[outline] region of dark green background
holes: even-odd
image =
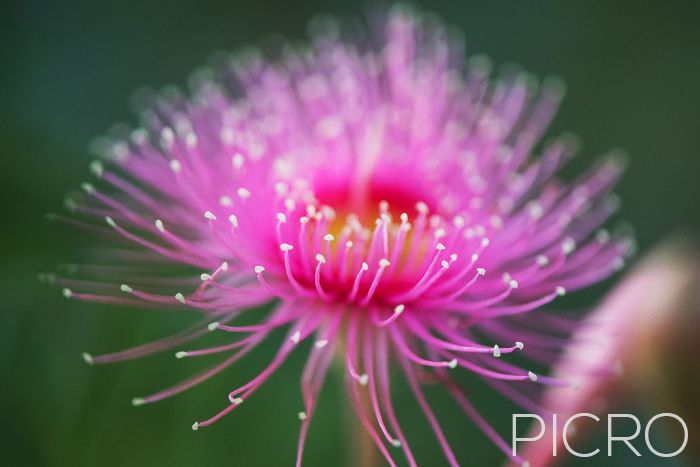
[[[37,273],[54,269],[58,263],[79,261],[87,240],[72,229],[45,221],[43,213],[61,210],[63,195],[88,177],[89,142],[115,122],[135,122],[126,106],[131,92],[139,86],[184,85],[189,72],[203,63],[213,51],[259,43],[267,34],[280,33],[294,40],[303,37],[308,19],[318,13],[360,16],[367,10],[353,1],[137,1],[55,1],[4,2],[0,16],[0,127],[2,211],[0,337],[1,410],[0,463],[4,465],[169,465],[292,465],[297,434],[298,378],[304,355],[300,351],[258,394],[236,413],[211,428],[193,434],[189,425],[225,405],[227,388],[253,374],[274,351],[269,345],[220,377],[178,397],[153,406],[132,409],[129,400],[188,376],[201,362],[178,362],[169,354],[111,366],[88,368],[78,356],[85,350],[100,353],[140,343],[182,327],[191,317],[65,301],[57,289],[37,284]],[[583,151],[571,165],[579,170],[604,151],[617,146],[630,152],[631,166],[618,191],[624,201],[622,216],[635,227],[642,252],[673,229],[699,230],[700,170],[700,2],[576,2],[515,0],[490,2],[430,1],[425,5],[465,33],[469,53],[486,53],[498,63],[515,62],[539,75],[560,74],[568,84],[568,96],[550,134],[571,130],[583,138]],[[342,394],[334,376],[324,392],[307,444],[306,465],[335,465],[348,454]],[[502,457],[469,422],[457,415],[439,391],[435,396],[437,409],[459,457],[479,466],[497,464]],[[408,419],[418,459],[431,466],[444,463],[433,437],[402,386],[397,395],[403,419]],[[495,424],[507,435],[512,407],[486,394],[483,403]],[[579,296],[580,303],[594,303],[605,286]],[[666,461],[644,457],[643,465],[679,465],[679,458]],[[620,461],[599,458],[595,464],[619,465]]]

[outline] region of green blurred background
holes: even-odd
[[[265,347],[222,376],[171,400],[135,410],[129,400],[180,380],[199,368],[202,362],[178,361],[168,354],[110,366],[87,367],[80,358],[81,351],[100,353],[138,344],[176,330],[191,322],[192,317],[66,301],[58,289],[38,284],[36,273],[55,270],[58,263],[79,261],[89,240],[70,228],[44,220],[43,213],[62,210],[63,195],[88,177],[89,143],[115,122],[135,122],[126,105],[132,91],[141,86],[184,85],[188,74],[217,50],[258,43],[273,32],[295,40],[303,37],[308,19],[319,13],[360,17],[368,9],[354,1],[310,1],[260,0],[256,2],[174,0],[130,2],[126,1],[5,1],[0,22],[0,125],[2,214],[0,339],[1,409],[0,463],[4,465],[89,466],[126,465],[229,465],[252,466],[291,465],[294,458],[300,401],[297,382],[304,356],[299,351],[248,404],[213,427],[193,434],[189,426],[224,406],[228,387],[249,377],[272,355],[273,346]],[[464,32],[469,54],[486,53],[498,63],[516,62],[540,76],[557,74],[569,84],[567,98],[550,134],[571,130],[582,137],[584,151],[571,163],[574,172],[613,146],[629,151],[631,166],[618,191],[624,201],[621,215],[635,227],[642,252],[670,231],[680,229],[698,231],[700,190],[700,2],[581,2],[517,1],[426,1],[424,6]],[[347,434],[348,420],[338,379],[333,377],[326,386],[310,434],[305,457],[307,466],[335,465],[348,457]],[[435,405],[458,457],[478,466],[497,465],[503,456],[437,392]],[[396,395],[402,415],[408,413],[415,452],[426,466],[445,463],[434,439],[402,384]],[[512,407],[486,394],[481,406],[501,432],[508,436]],[[629,465],[690,465],[689,460],[648,458],[628,458]],[[593,304],[611,283],[575,297],[577,304]],[[594,465],[620,465],[625,459],[599,458]]]

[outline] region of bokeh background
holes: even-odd
[[[44,213],[62,210],[63,195],[88,177],[89,143],[115,122],[136,122],[127,105],[131,92],[141,86],[185,85],[188,74],[215,52],[258,43],[273,32],[294,40],[303,38],[308,20],[318,13],[362,17],[369,5],[350,0],[312,1],[261,0],[250,2],[216,0],[102,1],[17,0],[4,3],[0,17],[0,192],[2,197],[0,290],[0,461],[3,465],[80,466],[128,465],[133,466],[255,466],[292,465],[297,435],[298,379],[304,352],[298,352],[249,403],[213,427],[193,434],[190,425],[223,405],[230,384],[250,376],[273,354],[269,345],[222,376],[176,398],[149,407],[132,408],[129,399],[181,380],[203,363],[178,361],[169,354],[111,366],[87,367],[80,358],[81,351],[100,353],[138,344],[184,327],[193,317],[65,301],[58,289],[37,283],[37,274],[83,258],[90,240],[68,227],[45,220]],[[700,168],[700,3],[696,1],[641,2],[479,1],[426,2],[424,6],[464,32],[469,54],[486,53],[498,63],[515,62],[541,76],[559,74],[568,84],[568,95],[549,135],[571,130],[582,138],[584,148],[570,169],[579,170],[605,151],[619,146],[629,152],[631,166],[618,191],[624,201],[621,216],[635,227],[642,253],[671,230],[700,231]],[[305,457],[307,466],[343,465],[343,459],[350,459],[347,432],[351,424],[338,378],[332,377],[325,388],[311,431]],[[433,400],[458,457],[478,466],[499,465],[503,456],[437,392]],[[410,413],[414,450],[426,465],[442,465],[444,460],[431,433],[405,388],[399,385],[396,396],[402,413]],[[691,465],[689,458],[636,458],[623,455],[570,465]],[[512,407],[485,393],[480,406],[507,437]],[[571,298],[579,306],[592,306],[615,280]],[[643,407],[632,404],[631,409],[647,420]],[[697,359],[688,370],[698,371]]]

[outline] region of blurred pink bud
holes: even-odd
[[[677,413],[687,422],[689,433],[697,433],[700,428],[700,413],[697,402],[700,380],[697,376],[697,357],[696,340],[700,334],[700,256],[697,245],[685,238],[673,238],[663,242],[635,266],[626,277],[582,324],[553,371],[553,377],[574,382],[571,387],[560,388],[552,387],[543,396],[542,405],[549,414],[542,415],[548,428],[540,441],[521,443],[517,454],[535,466],[551,466],[562,462],[570,455],[563,444],[562,428],[570,415],[587,412],[598,415],[602,421],[598,423],[584,417],[577,419],[567,436],[573,450],[593,430],[606,430],[605,417],[622,397],[636,396],[655,413],[659,411]],[[557,457],[553,457],[551,413],[557,413]],[[698,446],[690,442],[684,454],[699,457]],[[536,422],[527,436],[536,437],[542,427]]]

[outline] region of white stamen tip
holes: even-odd
[[[202,273],[200,276],[201,281],[207,281],[212,279],[212,277],[211,275],[206,273]]]
[[[477,272],[480,276],[484,276],[486,274],[486,270],[483,268],[477,268]]]
[[[251,193],[247,188],[241,187],[237,189],[237,195],[242,199],[246,199],[250,197],[251,195]]]
[[[361,268],[363,271],[367,271],[369,268],[368,264],[365,262],[363,262],[361,266]]]
[[[106,223],[110,226],[114,228],[115,226],[116,228],[116,224],[115,222],[110,216],[106,216],[105,219]]]
[[[488,238],[483,238],[481,241],[481,245],[482,247],[486,247],[490,245],[490,239]]]
[[[556,293],[558,296],[562,296],[566,294],[566,290],[564,287],[560,286],[559,286],[557,287],[556,288]]]
[[[219,327],[220,323],[218,322],[211,322],[207,327],[209,331],[213,331],[217,329]]]
[[[369,380],[369,376],[367,374],[363,374],[359,376],[358,381],[361,386],[365,386],[367,385]]]
[[[528,378],[532,381],[534,382],[537,381],[537,375],[531,371],[529,371],[528,374]]]
[[[95,193],[96,189],[95,188],[92,184],[86,182],[81,184],[81,187],[86,193],[91,195]]]
[[[221,271],[228,271],[229,267],[228,262],[224,261],[220,266]]]
[[[238,220],[236,215],[232,214],[228,217],[229,221],[235,229],[236,228],[237,228],[239,224],[238,225]]]
[[[176,173],[177,173],[181,172],[182,168],[182,167],[181,163],[177,160],[174,159],[170,161],[169,166],[172,171]]]
[[[327,346],[328,344],[328,340],[324,339],[323,339],[315,342],[314,345],[317,349],[321,349]]]
[[[235,169],[239,169],[243,166],[244,162],[244,157],[241,153],[237,153],[232,156],[232,164]]]
[[[182,293],[178,293],[174,296],[177,301],[183,304],[187,303],[186,302],[184,295]]]
[[[43,283],[43,282],[51,284],[54,284],[56,280],[56,276],[55,274],[47,273],[40,273],[38,276],[38,280]]]
[[[213,220],[211,221],[217,220],[217,218],[211,211],[207,211],[204,213],[204,217],[209,220]]]
[[[452,360],[448,362],[448,364],[449,368],[453,369],[457,367],[458,362],[457,359],[452,359]]]
[[[612,263],[614,271],[618,271],[625,267],[625,260],[622,258],[616,258]]]
[[[520,341],[516,341],[515,344],[516,348],[520,349],[518,350],[523,350],[524,348],[524,343]]]
[[[322,254],[318,253],[320,254],[316,254],[315,258],[317,262],[321,264],[325,264],[326,263],[326,259],[325,258]]]
[[[501,353],[500,348],[498,345],[494,345],[493,348],[493,356],[497,358],[501,356]]]
[[[568,238],[563,241],[561,248],[562,248],[562,252],[567,255],[571,253],[575,250],[576,246],[576,242],[571,238]]]
[[[352,248],[353,244],[353,242],[351,241],[347,241],[345,245],[346,245],[346,248]]]
[[[299,419],[299,420],[303,421],[304,420],[308,417],[307,413],[303,411],[302,411],[297,414]]]
[[[73,294],[71,290],[72,289],[67,288],[63,288],[65,289],[62,289],[62,293],[65,298],[71,298],[72,294]]]
[[[531,215],[533,219],[541,219],[544,213],[544,210],[541,204],[534,202],[536,203],[532,203],[529,210],[529,214]]]
[[[81,354],[81,355],[86,364],[91,365],[95,364],[92,356],[90,353],[85,352]]]
[[[236,398],[230,399],[231,403],[235,405],[239,405],[243,403],[243,399],[238,397]]]
[[[158,230],[162,233],[165,232],[165,228],[162,220],[158,219],[155,221],[155,225]]]
[[[300,340],[301,336],[301,335],[300,331],[295,331],[290,338],[290,341],[295,344],[298,344]]]
[[[382,268],[386,268],[387,267],[391,264],[389,260],[385,258],[381,258],[379,262],[379,266]]]
[[[66,198],[64,201],[65,208],[72,212],[76,212],[78,208],[78,204],[71,198]],[[56,219],[56,215],[54,214],[50,214],[50,213],[46,215],[47,219],[51,220],[55,220]]]
[[[513,279],[514,280],[510,280],[509,283],[510,288],[515,289],[517,289],[519,284],[518,283],[517,281]]]
[[[172,128],[166,127],[161,131],[161,138],[163,143],[169,145],[173,143],[175,136],[174,132],[173,132]]]
[[[335,238],[332,234],[327,234],[324,236],[324,240],[328,242],[332,242]]]
[[[219,198],[219,204],[225,207],[229,207],[233,206],[233,201],[230,196],[224,195]]]
[[[95,160],[90,163],[89,167],[91,171],[97,178],[101,178],[103,176],[104,170],[103,164],[99,161]]]
[[[265,268],[262,266],[259,265],[254,267],[254,270],[256,274],[260,274],[265,271]]]
[[[394,313],[398,315],[402,313],[405,309],[405,305],[403,304],[398,304],[394,309]]]
[[[179,351],[175,353],[175,357],[178,359],[180,359],[184,358],[188,356],[188,352],[184,351]]]
[[[133,292],[133,288],[126,284],[121,284],[120,287],[120,289],[122,292],[129,293]]]
[[[442,251],[446,248],[445,245],[439,242],[436,246],[436,249],[440,251]]]
[[[429,210],[427,204],[424,202],[420,201],[416,203],[415,207],[418,212],[422,214],[426,214],[428,211]]]
[[[280,243],[280,248],[283,252],[287,252],[292,250],[294,248],[293,245],[286,243],[282,243],[281,245]]]
[[[397,439],[392,439],[391,442],[392,446],[396,448],[400,448],[401,446],[401,441]]]
[[[536,257],[536,261],[538,265],[542,267],[548,265],[549,263],[549,259],[547,256],[543,255],[539,255]]]
[[[282,223],[286,223],[287,219],[285,214],[280,212],[276,214],[276,215],[278,222]]]
[[[199,428],[199,424],[198,422],[194,422],[192,426],[192,430],[195,431],[197,431]]]
[[[145,404],[145,400],[142,398],[134,397],[131,402],[132,406],[140,406]]]
[[[441,267],[444,269],[449,269],[449,262],[445,260],[442,260],[441,263]]]
[[[596,234],[596,239],[599,243],[604,244],[608,243],[610,239],[610,234],[607,230],[603,229],[600,229]]]

